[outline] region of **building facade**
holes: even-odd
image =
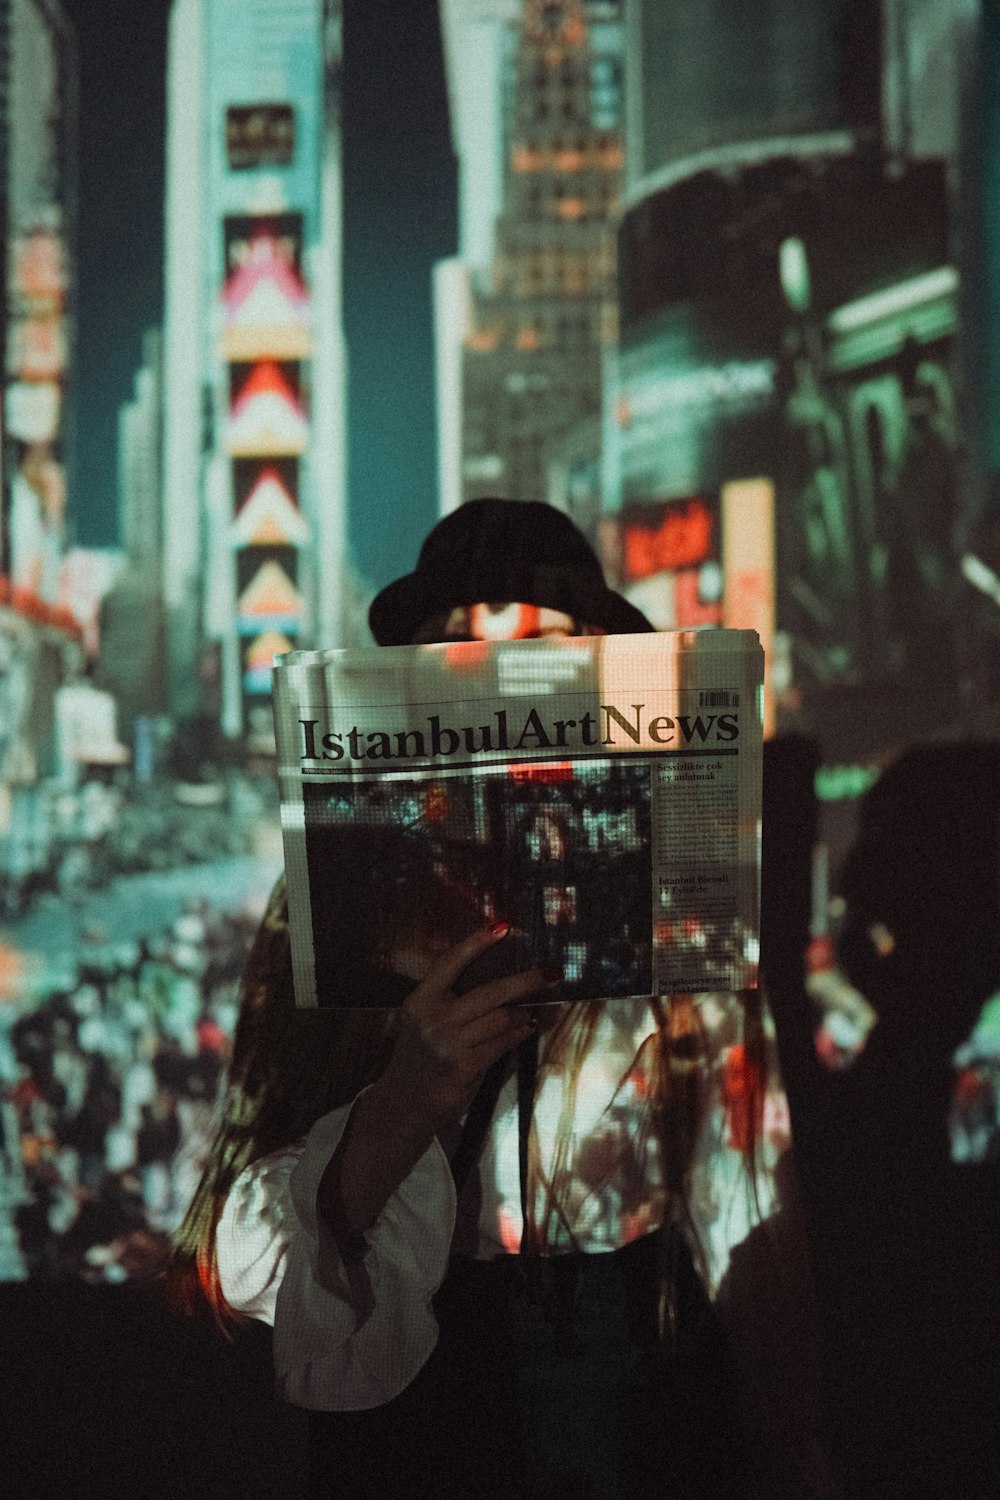
[[[3,478],[0,493],[0,569],[22,595],[54,606],[59,602],[59,570],[64,547],[67,474],[72,443],[69,393],[73,331],[73,249],[76,213],[76,53],[74,37],[57,0],[7,0],[0,8],[0,37],[4,60],[1,81],[5,270],[4,328]]]
[[[453,7],[443,6],[450,103],[460,172],[462,249],[459,265],[441,268],[438,283],[438,356],[443,508],[484,493],[519,499],[546,497],[550,448],[578,423],[600,413],[603,354],[615,338],[615,223],[623,172],[622,30],[620,5],[570,0],[551,5],[528,0],[515,8],[484,7],[458,18]],[[481,109],[472,109],[455,60],[479,43]]]
[[[56,699],[62,684],[77,671],[84,657],[80,630],[73,613],[66,560],[66,507],[72,472],[72,425],[73,311],[76,186],[77,59],[74,36],[58,0],[4,0],[0,9],[0,229],[4,271],[0,313],[0,347],[4,348],[2,422],[0,434],[0,903],[47,863],[52,835],[47,783],[57,769]]]
[[[340,7],[332,0],[176,0],[169,38],[166,326],[164,346],[163,570],[172,713],[216,715],[225,735],[259,751],[271,745],[270,668],[273,655],[299,646],[339,643],[342,600],[340,576],[344,547],[344,357],[341,316]]]
[[[954,548],[960,444],[956,376],[959,278],[954,257],[954,182],[959,156],[963,4],[906,7],[890,3],[723,5],[712,9],[713,25],[697,7],[631,0],[627,12],[627,193],[619,240],[620,344],[608,367],[604,414],[605,495],[617,521],[617,581],[663,628],[721,624],[759,629],[769,658],[768,724],[819,732],[829,753],[850,758],[900,735],[900,715],[920,720],[934,696],[954,692]],[[940,80],[951,92],[929,108],[925,59],[931,34],[943,48]]]
[[[118,701],[121,731],[132,742],[138,722],[164,715],[167,709],[166,648],[162,584],[163,558],[163,341],[160,329],[148,329],[142,340],[143,361],[135,376],[132,398],[118,409],[118,531],[122,560],[117,578],[101,595],[96,622],[100,647],[97,684],[110,690]]]
[[[163,373],[162,334],[159,329],[148,329],[143,337],[143,361],[135,376],[133,397],[118,410],[118,536],[130,572],[151,596],[159,592],[163,552],[162,456],[163,452]]]

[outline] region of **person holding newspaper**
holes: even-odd
[[[726,1307],[726,1290],[748,1278],[726,1277],[731,1252],[778,1206],[769,1169],[790,1144],[766,1009],[753,993],[557,1005],[561,972],[537,968],[461,988],[464,971],[503,942],[510,924],[502,919],[456,940],[447,911],[457,897],[428,869],[422,899],[400,932],[389,931],[375,891],[356,906],[364,942],[394,948],[409,991],[398,1010],[295,1011],[286,894],[279,880],[248,961],[222,1123],[200,1187],[177,1238],[171,1276],[188,1305],[205,1295],[220,1319],[245,1316],[273,1324],[278,1393],[310,1412],[310,1493],[316,1496],[524,1497],[605,1500],[645,1491],[689,1498],[836,1495],[813,1435],[809,1332],[790,1328],[787,1354],[799,1364],[781,1403],[761,1398],[761,1371],[729,1343],[726,1328],[752,1325],[742,1308]],[[391,645],[650,631],[646,617],[607,585],[591,547],[566,516],[541,503],[482,500],[463,505],[428,534],[415,570],[377,595],[368,618],[377,643]],[[792,1301],[809,1296],[808,1265],[801,1259]]]

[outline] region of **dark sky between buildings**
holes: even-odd
[[[359,571],[377,587],[409,568],[436,513],[437,475],[430,280],[433,262],[456,251],[456,173],[449,134],[436,0],[345,0],[345,50],[343,99],[345,248],[344,312],[348,354],[348,479],[350,548]],[[76,29],[80,69],[79,184],[76,399],[77,447],[71,524],[77,545],[113,545],[117,539],[116,429],[118,408],[131,394],[144,329],[161,323],[163,314],[163,222],[166,34],[170,0],[63,0]]]

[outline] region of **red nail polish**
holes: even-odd
[[[510,923],[501,921],[492,925],[489,930],[492,935],[497,938],[504,937],[510,930]]]

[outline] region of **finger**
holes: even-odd
[[[460,1025],[503,1007],[522,1003],[529,997],[558,986],[563,980],[562,970],[556,967],[544,967],[524,971],[492,981],[468,992],[452,1002],[451,1014]]]
[[[428,994],[440,994],[451,989],[464,970],[481,954],[503,939],[510,930],[510,923],[499,922],[480,929],[447,950],[430,968],[421,981],[411,998]]]
[[[516,1027],[509,1029],[491,1040],[482,1043],[469,1051],[469,1062],[481,1075],[496,1061],[510,1051],[521,1042],[527,1040],[536,1030],[536,1025],[529,1020]]]
[[[463,1026],[460,1033],[461,1044],[470,1053],[474,1053],[476,1048],[525,1029],[530,1032],[537,1029],[537,1022],[531,1013],[517,1006],[506,1006],[472,1019]]]

